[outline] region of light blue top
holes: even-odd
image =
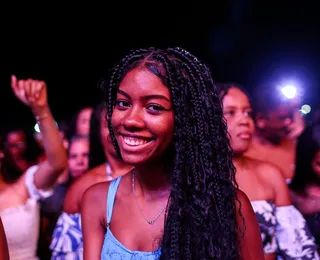
[[[161,252],[161,247],[155,251],[151,252],[133,251],[128,249],[115,238],[111,231],[109,227],[111,221],[113,208],[117,190],[121,179],[121,176],[111,181],[108,192],[107,205],[107,221],[108,225],[104,240],[103,246],[101,254],[101,259],[104,260],[136,260],[140,259],[147,260],[155,260],[159,259]]]

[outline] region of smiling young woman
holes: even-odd
[[[220,97],[214,85],[209,68],[187,51],[180,48],[157,49],[152,48],[135,50],[126,55],[115,67],[109,79],[102,82],[106,95],[109,129],[115,149],[124,162],[133,166],[133,170],[127,174],[112,181],[95,185],[88,189],[84,195],[82,203],[82,220],[84,239],[84,258],[92,260],[99,259],[204,259],[263,259],[262,245],[257,221],[248,198],[237,187],[226,125],[224,122]]]

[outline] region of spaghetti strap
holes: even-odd
[[[119,177],[111,181],[108,192],[107,205],[107,211],[106,213],[108,226],[110,224],[111,220],[114,203],[117,190],[122,176]]]

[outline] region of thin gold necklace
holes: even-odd
[[[165,210],[167,208],[168,202],[168,200],[162,210],[158,213],[154,219],[150,220],[146,217],[139,203],[135,193],[135,171],[133,167],[132,172],[132,190],[135,200],[140,211],[144,219],[148,224],[153,225],[155,222],[161,215]]]

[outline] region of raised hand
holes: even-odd
[[[16,97],[22,102],[26,105],[33,109],[39,109],[43,108],[48,105],[47,94],[47,90],[46,83],[43,81],[35,80],[31,79],[23,80],[17,80],[16,76],[12,75],[11,80],[11,86]]]

